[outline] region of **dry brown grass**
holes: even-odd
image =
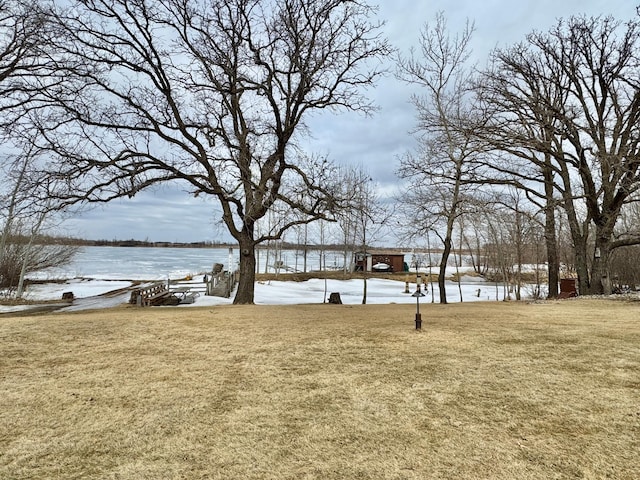
[[[229,306],[210,308],[121,308],[102,311],[0,318],[0,479],[19,479],[571,479],[640,479],[640,305],[591,299],[546,304],[483,303],[423,306],[423,332],[413,330],[414,309],[399,305]]]

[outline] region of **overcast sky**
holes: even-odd
[[[438,11],[444,11],[450,33],[462,30],[467,19],[476,23],[472,41],[473,58],[478,65],[485,65],[488,54],[493,48],[507,46],[519,41],[531,30],[547,31],[560,17],[565,18],[575,14],[600,15],[610,14],[620,20],[635,18],[637,1],[629,0],[458,0],[379,0],[379,17],[386,22],[384,31],[391,43],[402,52],[407,52],[412,45],[416,45],[421,29],[425,22],[431,22]],[[364,117],[353,114],[333,114],[326,112],[316,116],[309,122],[312,137],[309,141],[315,153],[327,155],[335,162],[366,166],[384,194],[393,193],[396,185],[395,172],[399,163],[398,156],[414,147],[410,132],[414,125],[416,112],[408,101],[413,89],[390,76],[381,80],[369,93],[380,109],[373,117]],[[182,242],[209,241],[232,241],[220,221],[219,209],[213,199],[192,198],[178,188],[168,186],[145,192],[130,200],[114,201],[107,205],[89,210],[66,222],[66,233],[73,236],[91,239],[128,239]]]

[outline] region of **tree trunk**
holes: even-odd
[[[461,277],[459,267],[462,266],[462,254],[463,242],[462,240],[464,228],[461,221],[460,230],[460,237],[458,257],[456,257],[455,250],[453,254],[455,263],[457,282],[459,293],[460,302],[463,303],[463,294],[461,284]]]
[[[461,284],[461,277],[459,268],[459,264],[460,266],[462,261],[460,254],[460,265],[456,256],[456,254],[454,251],[454,258],[456,269],[456,273],[457,283],[459,294],[460,301],[462,304],[463,300],[463,294]]]
[[[366,267],[365,270],[363,280],[363,292],[362,303],[363,305],[366,304],[367,298],[367,282]]]
[[[573,244],[575,266],[578,278],[578,290],[579,294],[590,294],[590,282],[587,261],[587,251],[588,221],[581,224],[578,220],[574,205],[571,191],[568,189],[564,193],[564,205],[567,216],[571,236]],[[568,185],[568,180],[565,180],[565,185]]]
[[[545,226],[545,241],[547,256],[548,282],[548,298],[557,298],[559,294],[559,275],[560,265],[557,248],[557,244],[555,218],[554,212],[551,208],[547,208]]]
[[[307,271],[307,262],[308,240],[308,224],[304,224],[304,240],[303,261],[303,270],[305,274]]]
[[[509,301],[511,300],[511,287],[510,289],[511,282],[508,268],[504,262],[502,263],[503,285],[503,299]]]
[[[25,277],[27,269],[27,265],[29,258],[29,253],[31,249],[32,245],[32,241],[30,241],[28,246],[25,252],[23,257],[22,262],[16,294],[16,298],[21,299],[24,293],[24,287]]]
[[[577,243],[574,239],[574,251],[577,276],[578,276],[578,290],[580,294],[591,294],[591,289],[590,278],[587,265],[586,239],[579,237]]]
[[[24,187],[23,182],[28,163],[28,159],[26,159],[22,164],[19,174],[16,180],[10,196],[9,197],[9,203],[8,208],[4,215],[5,217],[5,222],[3,230],[0,235],[0,265],[5,254],[7,242],[8,238],[13,234],[13,223],[16,219],[14,215],[18,202],[18,196],[20,192],[20,189]]]
[[[593,266],[591,272],[590,290],[589,293],[595,295],[611,295],[611,283],[606,266],[608,259],[603,256],[599,258],[594,256],[593,261]]]
[[[605,232],[599,232],[596,238],[590,281],[590,289],[589,293],[600,295],[610,295],[612,292],[612,287],[609,269],[610,257],[611,253],[609,235]]]
[[[254,304],[255,278],[256,267],[255,246],[254,241],[249,233],[243,231],[239,243],[240,254],[239,275],[239,281],[235,297],[233,301],[234,304]]]
[[[445,283],[446,277],[446,269],[452,246],[451,237],[447,236],[443,243],[444,246],[441,260],[440,265],[438,277],[438,281],[440,300],[440,304],[447,304],[446,289]]]
[[[363,274],[363,291],[362,304],[366,304],[367,298],[367,292],[368,262],[367,252],[366,233],[363,228],[363,235],[362,239],[361,250],[364,256],[364,262],[362,274]]]
[[[559,294],[559,276],[560,264],[558,256],[557,246],[555,212],[554,193],[553,172],[550,165],[550,159],[548,155],[545,161],[545,167],[543,170],[545,193],[546,200],[544,233],[547,255],[548,285],[548,298],[557,298]]]
[[[522,250],[523,236],[522,214],[520,211],[516,211],[515,215],[516,227],[515,244],[516,242],[516,261],[515,284],[515,297],[517,301],[521,300],[522,271],[523,254]]]
[[[427,233],[427,237],[428,261],[428,276],[431,289],[431,303],[434,303],[434,288],[432,278],[432,260],[430,244],[429,233]]]

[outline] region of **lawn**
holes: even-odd
[[[469,303],[445,305],[422,305],[423,331],[414,330],[415,308],[409,305],[230,306],[186,309],[126,307],[89,312],[0,317],[0,479],[334,479],[640,479],[640,303],[585,299],[544,303]]]

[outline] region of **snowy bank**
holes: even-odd
[[[364,283],[362,279],[342,280],[326,279],[311,279],[303,282],[287,281],[277,281],[255,282],[255,303],[265,305],[319,304],[327,301],[331,292],[339,292],[343,304],[362,304]],[[74,300],[71,305],[63,307],[58,311],[73,311],[97,308],[108,308],[128,302],[132,282],[122,281],[79,279],[72,279],[62,283],[47,283],[30,285],[26,299],[36,302],[41,301],[60,300],[64,292],[73,292]],[[411,296],[415,291],[415,283],[409,284],[409,293],[405,293],[405,282],[385,279],[369,278],[367,282],[367,304],[416,304],[416,298]],[[477,301],[500,300],[504,298],[503,288],[487,283],[477,277],[466,277],[460,287],[463,301]],[[180,308],[231,304],[234,299],[200,295],[193,304],[181,305]],[[427,285],[423,290],[425,296],[420,298],[421,303],[440,302],[437,285]],[[447,282],[447,302],[454,303],[460,301],[460,292],[457,283]],[[201,276],[186,284],[197,290],[204,290],[204,284]],[[0,306],[0,313],[13,312],[23,310],[29,306]]]

